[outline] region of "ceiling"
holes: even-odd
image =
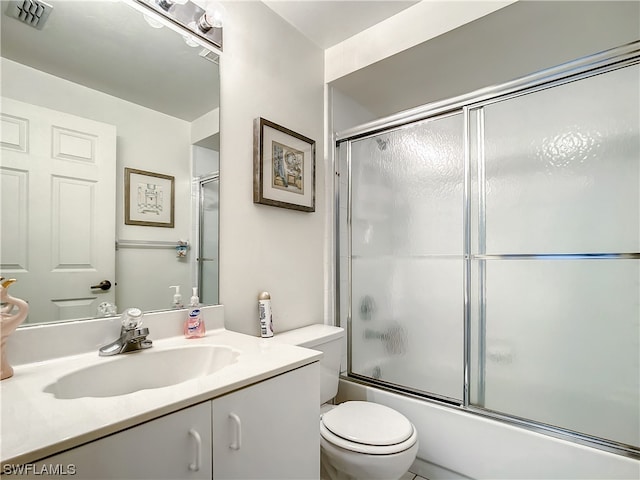
[[[2,56],[45,72],[188,121],[195,119],[219,105],[219,82],[217,65],[197,56],[203,49],[187,47],[180,36],[166,28],[152,29],[143,19],[142,15],[123,3],[114,1],[49,1],[54,7],[43,29],[38,30],[7,16],[8,0],[0,0],[1,15],[0,44]],[[326,49],[417,3],[416,1],[393,0],[343,1],[276,1],[263,2],[271,9],[321,48]]]
[[[324,49],[331,47],[419,2],[398,0],[384,1],[380,0],[368,1],[348,1],[344,0],[336,1],[329,0],[317,1],[305,0],[293,1],[281,0],[271,1],[265,0],[264,3],[276,13],[316,44]]]

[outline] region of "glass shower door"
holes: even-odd
[[[347,132],[338,143],[339,316],[348,321],[348,375],[394,390],[455,403],[464,411],[635,457],[640,450],[640,102],[640,57],[627,57],[635,46],[625,46],[596,63],[588,56],[579,67],[574,63],[470,96],[428,106]]]
[[[475,140],[473,145],[475,230],[472,261],[474,283],[472,316],[476,346],[473,356],[472,402],[483,408],[635,446],[640,446],[640,265],[636,252],[640,252],[640,106],[640,68],[635,65],[472,109],[470,118]]]
[[[464,269],[463,242],[463,196],[464,178],[463,117],[461,113],[444,116],[351,142],[350,157],[350,218],[351,224],[350,265],[351,373],[457,401],[462,400],[463,380],[463,274]]]
[[[198,279],[201,303],[215,305],[219,303],[218,293],[219,289],[218,239],[219,223],[219,176],[217,174],[202,178],[199,182],[199,199],[200,203],[199,214],[199,230]]]

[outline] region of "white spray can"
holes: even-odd
[[[261,292],[258,297],[258,308],[260,324],[261,337],[266,338],[273,337],[273,325],[271,303],[270,294],[267,292]]]

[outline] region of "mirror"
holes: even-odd
[[[139,11],[122,1],[46,1],[53,7],[43,24],[35,28],[7,15],[14,2],[2,0],[1,7],[1,180],[1,216],[0,275],[19,280],[11,287],[13,295],[30,302],[29,324],[101,316],[115,303],[118,313],[133,306],[149,311],[173,308],[174,287],[179,285],[185,307],[196,285],[203,303],[218,304],[218,259],[219,71],[217,53],[198,47],[190,47],[180,34],[167,28],[152,28]],[[126,206],[131,217],[151,220],[144,225],[125,223]],[[162,221],[172,215],[173,225]]]

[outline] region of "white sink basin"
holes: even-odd
[[[106,359],[101,363],[77,370],[62,377],[43,390],[61,399],[71,399],[85,397],[109,397],[123,395],[141,390],[159,388],[178,384],[193,379],[209,375],[237,361],[239,352],[231,347],[216,345],[197,345],[171,348],[153,348],[143,351],[120,355]]]

